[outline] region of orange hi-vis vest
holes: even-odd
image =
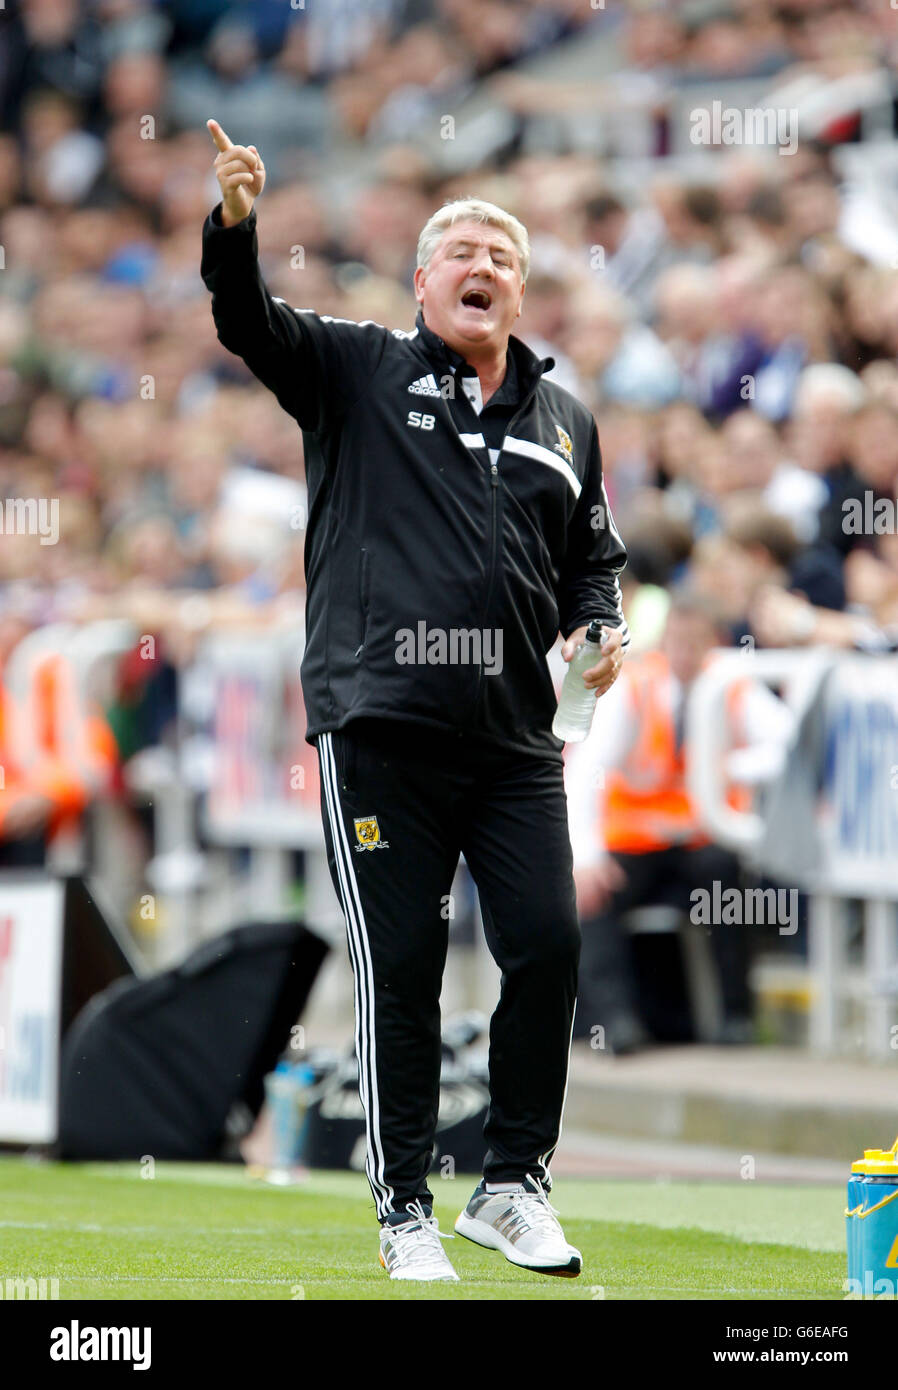
[[[635,740],[622,767],[606,773],[604,789],[598,791],[604,802],[602,820],[607,850],[622,853],[649,853],[680,845],[693,848],[709,843],[685,783],[685,760],[683,748],[677,749],[674,719],[670,701],[670,665],[662,652],[652,651],[627,659],[623,673],[636,727]],[[731,689],[727,706],[731,730],[736,725],[746,684],[740,681]],[[750,789],[733,787],[728,795],[729,805],[742,810],[751,803]]]
[[[85,710],[71,664],[58,653],[43,654],[30,671],[26,689],[16,700],[6,685],[0,687],[0,837],[8,808],[21,796],[39,794],[51,801],[48,832],[51,839],[62,826],[77,820],[89,800],[108,784],[119,754],[109,723],[99,712]]]

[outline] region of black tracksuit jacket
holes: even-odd
[[[481,417],[454,381],[472,369],[418,318],[409,333],[295,309],[269,293],[259,269],[255,211],[230,229],[221,225],[219,203],[203,226],[202,277],[210,292],[218,337],[273,393],[302,429],[309,503],[305,556],[307,589],[306,644],[301,673],[308,720],[307,741],[361,717],[404,720],[487,739],[516,751],[560,756],[561,742],[550,733],[556,701],[546,657],[557,638],[596,618],[626,634],[617,576],[627,561],[604,491],[597,429],[591,413],[566,390],[541,378],[554,365],[511,337],[519,400],[494,459],[485,414]],[[486,663],[404,664],[396,656],[403,634],[436,630],[501,633],[501,672]]]

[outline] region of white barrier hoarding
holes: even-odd
[[[687,782],[713,839],[743,854],[778,882],[812,893],[869,899],[898,899],[898,660],[894,656],[847,654],[820,647],[812,652],[761,650],[747,658],[734,652],[722,653],[694,685],[687,712]],[[728,729],[726,706],[729,691],[747,679],[761,680],[784,690],[798,720],[780,773],[766,789],[760,805],[753,813],[734,810],[726,802]]]
[[[825,686],[821,778],[816,814],[819,849],[820,886],[831,893],[860,896],[898,898],[898,662],[889,657],[849,657],[838,661]]]
[[[324,846],[319,807],[319,776],[316,750],[304,740],[307,724],[299,676],[303,640],[301,628],[272,635],[217,633],[202,644],[192,668],[182,682],[181,718],[192,731],[190,745],[201,766],[203,788],[206,794],[202,828],[214,843],[316,848]]]
[[[0,882],[0,1143],[50,1143],[56,1139],[64,899],[63,881]]]

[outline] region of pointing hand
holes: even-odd
[[[232,226],[249,215],[255,199],[263,189],[266,173],[263,162],[255,146],[235,145],[217,121],[210,119],[206,123],[218,151],[214,161],[214,166],[222,194],[222,221],[225,226]]]

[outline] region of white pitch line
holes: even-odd
[[[272,1227],[258,1228],[236,1228],[167,1226],[115,1225],[67,1222],[62,1220],[52,1223],[42,1222],[0,1221],[0,1228],[31,1230],[53,1230],[63,1233],[74,1232],[114,1234],[156,1234],[176,1237],[182,1234],[217,1236],[247,1235],[270,1236],[281,1234]],[[309,1228],[305,1234],[318,1234],[318,1228]]]
[[[299,1282],[308,1283],[294,1278],[274,1279],[235,1278],[227,1277],[173,1276],[132,1275],[84,1276],[75,1274],[63,1276],[70,1283],[86,1283],[111,1284],[129,1282],[137,1282],[149,1284],[176,1282],[187,1282],[205,1285],[215,1284],[276,1286],[292,1287]]]

